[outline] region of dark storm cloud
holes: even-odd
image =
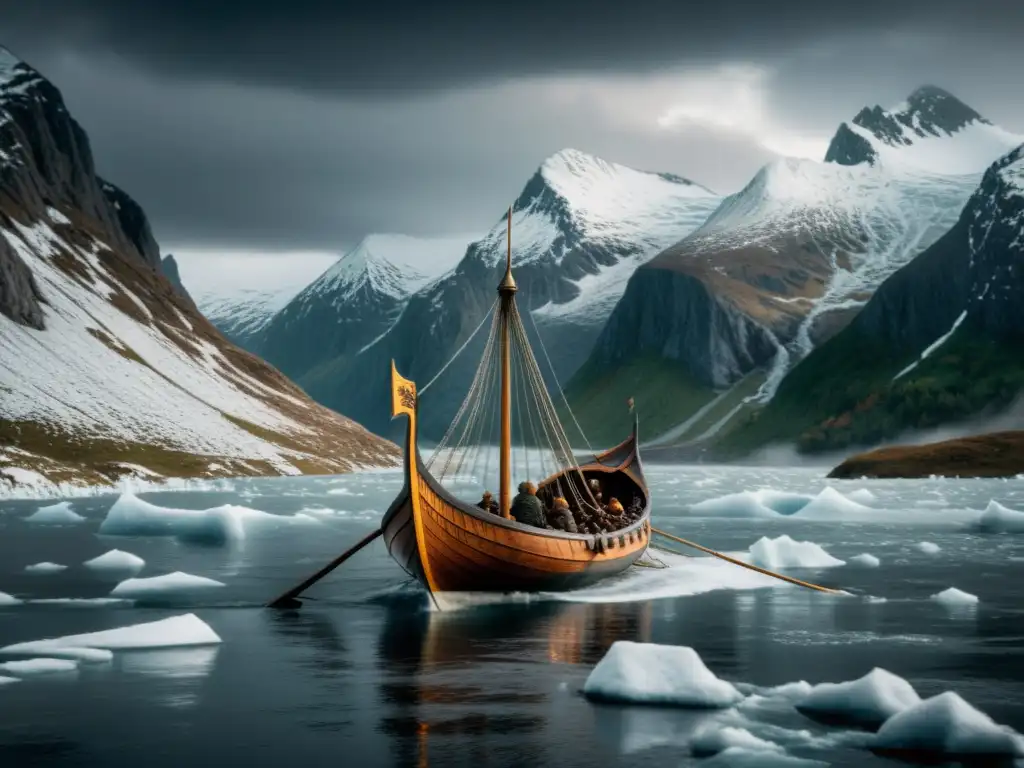
[[[822,142],[864,105],[893,105],[925,81],[947,87],[985,115],[1013,130],[1024,131],[1024,108],[1016,82],[1024,60],[1018,41],[1024,4],[993,0],[870,0],[847,2],[725,0],[699,4],[649,0],[552,0],[540,3],[353,3],[117,0],[0,0],[0,40],[54,81],[89,134],[100,171],[142,202],[164,247],[283,249],[339,249],[368,233],[386,231],[425,235],[482,231],[494,222],[544,158],[567,145],[637,168],[676,172],[723,192],[735,191],[796,132]],[[661,114],[682,102],[721,121],[690,121],[668,131],[657,126]],[[719,70],[741,63],[765,74],[748,82]]]
[[[615,72],[653,70],[675,62],[773,58],[809,41],[851,33],[909,27],[916,31],[955,30],[958,36],[1018,37],[1024,17],[1024,3],[1001,0],[860,0],[856,2],[809,0],[720,0],[699,3],[676,0],[519,0],[515,2],[415,0],[411,2],[280,0],[167,0],[4,0],[3,18],[9,31],[39,48],[111,53],[140,68],[167,76],[322,90],[374,96],[555,72]]]

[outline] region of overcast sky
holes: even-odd
[[[354,11],[348,2],[172,0],[0,0],[1,42],[52,79],[91,138],[99,172],[141,201],[164,250],[255,252],[341,251],[371,231],[431,235],[484,231],[495,222],[545,156],[568,146],[635,167],[679,173],[723,193],[736,191],[774,152],[820,158],[836,126],[866,105],[892,106],[924,82],[942,86],[997,123],[1024,133],[1024,103],[1018,81],[1024,66],[1024,3],[1001,0],[862,0],[855,2],[724,0],[701,4],[672,0],[545,0],[541,2],[364,2]]]

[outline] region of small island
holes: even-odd
[[[828,477],[844,479],[865,477],[872,478],[926,478],[932,476],[985,477],[1013,477],[1024,473],[1024,431],[1004,431],[918,445],[895,446],[877,449],[849,457],[829,473]]]

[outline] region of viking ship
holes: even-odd
[[[403,416],[407,419],[404,456],[404,486],[383,517],[381,529],[389,555],[431,593],[445,592],[559,591],[581,587],[625,570],[645,553],[650,539],[650,493],[643,474],[635,411],[630,434],[612,449],[576,458],[540,369],[516,303],[517,285],[512,273],[510,209],[504,275],[497,288],[498,297],[473,335],[491,318],[490,332],[470,388],[447,432],[428,459],[422,458],[417,431],[421,392],[391,364],[392,418]],[[545,507],[561,497],[575,510],[600,508],[593,481],[607,502],[613,497],[632,508],[631,521],[619,530],[574,533],[520,523],[512,514],[513,470],[519,473],[518,481],[532,481]],[[497,508],[494,512],[475,503],[486,486],[476,484],[476,500],[462,499],[442,484],[446,477],[489,478],[492,453],[486,429],[497,421]],[[582,439],[586,439],[560,387],[544,350],[558,392]],[[517,424],[522,451],[521,460],[513,467],[513,424]],[[443,374],[451,360],[423,391]]]

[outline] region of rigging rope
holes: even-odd
[[[419,389],[418,393],[421,397],[441,376],[468,345],[476,335],[484,324],[489,316],[494,312],[499,300],[496,299],[478,325],[466,340],[435,376],[423,387]]]
[[[568,412],[592,456],[597,454],[594,450],[574,414],[562,389],[538,328],[532,315],[532,312],[528,310],[527,314],[530,320],[546,361],[551,372],[552,379]]]

